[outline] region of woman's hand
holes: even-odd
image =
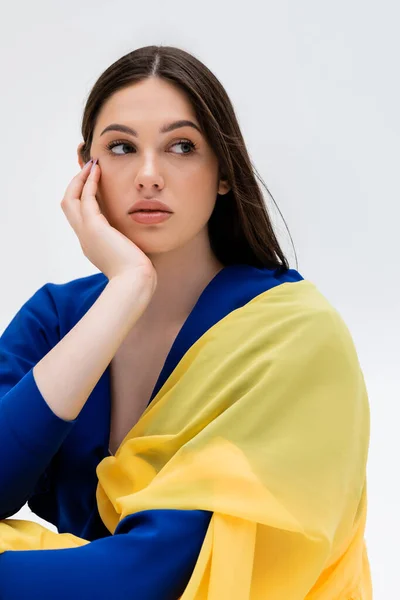
[[[118,277],[125,276],[136,279],[141,278],[149,287],[150,299],[155,290],[157,283],[157,274],[151,261],[133,242],[115,228],[111,226],[101,211],[95,195],[97,190],[97,186],[101,173],[100,166],[96,163],[91,171],[91,161],[72,180],[68,186],[61,204],[62,209],[78,238],[84,254],[94,265],[104,273],[109,280]]]

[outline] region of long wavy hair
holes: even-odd
[[[251,161],[232,104],[223,86],[213,73],[199,60],[190,53],[175,47],[159,45],[151,45],[134,50],[120,58],[105,70],[97,80],[89,93],[83,113],[81,128],[84,144],[81,149],[81,155],[85,164],[91,157],[91,146],[97,116],[102,106],[111,95],[121,89],[151,77],[157,77],[174,84],[185,93],[192,105],[206,139],[215,152],[219,162],[219,175],[228,181],[231,188],[225,195],[217,195],[215,207],[208,223],[208,232],[212,250],[222,264],[248,264],[259,268],[278,269],[282,272],[290,269],[289,264],[276,237],[268,210],[257,178],[276,203]]]

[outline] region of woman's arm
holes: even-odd
[[[127,277],[111,279],[97,300],[82,318],[54,348],[40,360],[33,370],[35,381],[43,397],[53,412],[62,419],[69,421],[76,419],[98,381],[130,330],[146,308],[148,295],[147,288],[139,278]]]
[[[2,334],[0,342],[0,519],[7,518],[19,510],[31,496],[37,482],[75,423],[76,418],[119,345],[143,310],[143,303],[141,299],[141,282],[126,278],[110,280],[97,300],[70,332],[63,339],[59,340],[59,319],[56,306],[48,284],[39,289],[22,307]]]
[[[86,600],[91,597],[100,600],[125,600],[129,598],[140,600],[177,600],[182,594],[193,572],[212,515],[209,511],[193,510],[148,510],[126,517],[119,525],[114,535],[94,541],[84,546],[69,549],[7,551],[0,555],[0,596],[2,600],[18,600],[32,597],[44,600]]]

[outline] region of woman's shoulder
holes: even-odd
[[[247,303],[243,307],[250,317],[249,322],[255,328],[262,328],[266,331],[270,327],[272,332],[279,330],[291,335],[297,330],[305,338],[331,339],[343,339],[347,338],[347,342],[352,342],[350,331],[341,313],[321,290],[319,286],[312,280],[304,277],[297,270],[292,269],[288,271],[276,272],[265,270],[259,270],[259,274],[252,273],[252,294]],[[253,285],[256,280],[257,286]]]
[[[26,326],[27,322],[49,329],[56,329],[63,334],[75,325],[102,292],[108,281],[102,272],[91,275],[77,278],[63,282],[48,281],[28,295],[19,306],[3,334],[7,331],[11,324],[19,327]]]
[[[48,293],[49,293],[56,299],[62,300],[69,297],[72,297],[76,299],[83,298],[100,292],[105,287],[108,281],[107,277],[101,272],[72,279],[67,281],[61,282],[50,281],[44,284],[40,289],[44,289]]]

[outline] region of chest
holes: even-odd
[[[147,406],[153,390],[172,345],[181,327],[175,327],[164,328],[160,327],[155,331],[133,331],[123,342],[118,349],[111,362],[110,368],[111,404],[111,412],[109,450],[114,454],[127,434],[137,422]]]

